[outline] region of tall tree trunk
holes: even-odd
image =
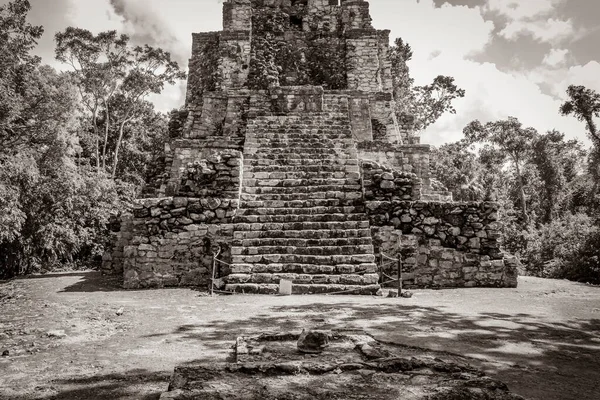
[[[106,170],[106,154],[108,137],[109,133],[110,121],[110,117],[108,104],[106,100],[104,100],[105,108],[106,112],[105,127],[105,131],[103,147],[102,158],[102,166],[103,170]]]
[[[597,127],[593,119],[593,115],[586,115],[585,118],[589,131],[592,137],[592,140],[596,146],[600,146],[600,136],[597,130]]]
[[[111,179],[115,179],[118,162],[119,152],[122,141],[123,135],[124,127],[128,120],[124,120],[121,124],[119,128],[119,134],[115,150],[114,160],[112,170]]]
[[[518,160],[515,160],[516,171],[517,175],[517,179],[519,192],[522,212],[525,223],[529,223],[529,219],[527,213],[527,208],[524,190],[524,185],[522,176]]]
[[[97,105],[94,109],[93,114],[93,126],[95,141],[96,163],[96,170],[97,174],[100,174],[100,153],[99,148],[100,146],[98,133],[97,118],[98,111],[97,110]]]

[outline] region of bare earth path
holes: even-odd
[[[0,358],[0,399],[156,399],[167,388],[169,376],[177,364],[200,360],[227,361],[235,338],[244,333],[256,334],[268,330],[300,330],[304,327],[343,328],[362,328],[380,340],[441,351],[443,357],[463,360],[486,370],[488,374],[507,383],[512,391],[532,399],[559,399],[600,400],[600,288],[563,281],[521,278],[519,289],[480,289],[433,291],[416,291],[413,299],[396,299],[342,296],[273,297],[267,296],[222,296],[211,298],[193,290],[122,291],[118,285],[93,272],[41,276],[0,284],[0,354],[8,350],[8,355]]]

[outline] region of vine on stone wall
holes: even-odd
[[[201,74],[203,83],[204,91],[215,91],[219,80],[219,51],[220,41],[218,35],[214,35],[204,43],[202,50],[202,56],[200,60],[199,67]]]
[[[344,41],[332,38],[323,38],[309,41],[308,50],[306,55],[307,61],[307,73],[310,78],[312,84],[325,86],[327,89],[336,90],[345,89],[347,86],[346,63],[346,50]]]
[[[188,95],[188,101],[194,104],[201,106],[203,93],[216,90],[217,84],[219,81],[219,44],[220,42],[218,34],[206,35],[197,57],[194,57],[190,62],[189,68],[190,70],[188,88],[190,92]]]

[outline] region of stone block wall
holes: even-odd
[[[215,198],[205,198],[201,199],[180,197],[170,198],[147,199],[136,202],[129,224],[121,227],[123,249],[121,260],[117,252],[113,253],[113,268],[123,271],[124,287],[128,289],[173,286],[199,286],[208,287],[212,273],[214,252],[221,248],[220,260],[231,262],[231,243],[233,239],[233,229],[232,220],[239,205],[238,200]],[[215,276],[226,276],[229,272],[219,263]]]
[[[362,161],[361,168],[362,184],[366,201],[405,201],[416,200],[420,198],[421,182],[419,178],[414,174],[395,170],[391,168],[369,161]]]
[[[224,31],[251,31],[252,27],[252,5],[250,0],[229,0],[223,4],[223,27]]]
[[[376,31],[359,30],[347,32],[347,65],[348,89],[369,92],[378,92],[382,90],[381,79],[379,65],[379,39]]]
[[[376,135],[375,130],[373,136],[373,140],[396,144],[404,144],[406,143],[402,138],[401,134],[394,110],[395,107],[392,94],[388,92],[379,92],[369,94],[370,106],[370,111],[373,125],[378,127]]]
[[[205,199],[210,197],[219,196],[228,199],[235,199],[239,197],[240,184],[242,173],[242,154],[238,151],[230,150],[216,152],[187,164],[181,177],[181,181],[178,191],[178,195]]]
[[[220,61],[219,66],[219,78],[217,88],[223,90],[238,88],[242,88],[248,79],[251,49],[250,31],[237,31],[231,32],[225,31],[221,33],[219,48]]]
[[[424,186],[428,186],[430,178],[430,155],[431,147],[428,145],[403,145],[399,146],[384,142],[374,142],[360,142],[357,144],[359,159],[368,161],[372,161],[382,165],[385,165],[398,170],[415,174],[422,180]]]
[[[517,281],[516,260],[505,255],[501,250],[501,226],[498,220],[498,205],[494,203],[459,203],[387,201],[367,201],[367,207],[376,254],[382,252],[391,257],[401,256],[405,261],[406,284],[411,287],[516,287]],[[395,273],[396,267],[392,266],[387,273],[391,275]]]
[[[165,193],[169,196],[179,195],[181,190],[184,195],[206,193],[211,194],[219,190],[232,193],[239,191],[239,165],[232,165],[242,162],[233,160],[236,158],[241,160],[241,151],[227,148],[226,143],[221,143],[201,141],[177,141],[174,143],[173,158],[170,166],[169,179]],[[220,167],[208,168],[200,181],[194,182],[194,178],[188,179],[189,169],[202,164],[220,164]],[[209,173],[211,169],[218,173]],[[185,187],[189,181],[189,187]]]

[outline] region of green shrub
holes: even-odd
[[[584,214],[567,214],[563,218],[555,220],[536,229],[531,229],[524,237],[526,245],[521,255],[525,266],[525,272],[530,275],[542,277],[565,279],[594,282],[600,281],[599,271],[600,243],[600,230],[592,218]]]

